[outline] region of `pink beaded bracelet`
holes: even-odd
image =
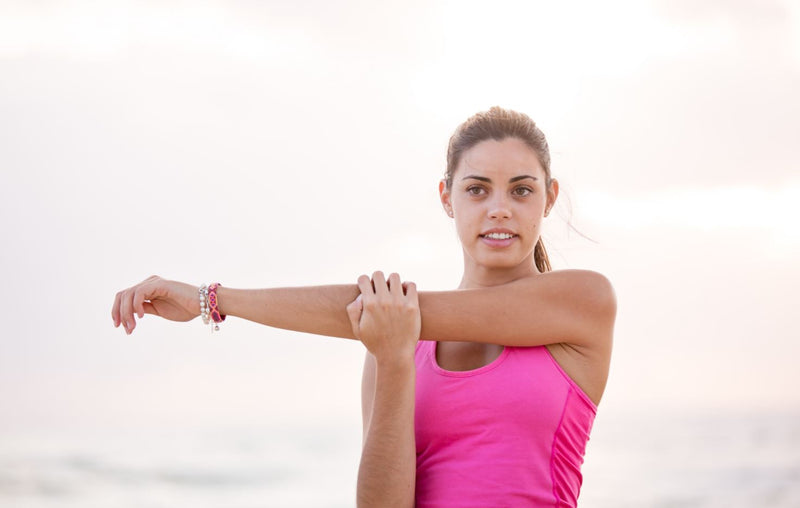
[[[219,324],[225,320],[226,316],[219,311],[216,290],[222,285],[218,283],[213,283],[208,288],[208,307],[210,312],[210,316],[214,323],[213,331],[219,331]]]

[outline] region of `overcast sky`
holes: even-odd
[[[643,407],[750,409],[800,406],[798,310],[800,186],[800,8],[789,0],[551,2],[454,2],[436,1],[393,2],[32,2],[0,2],[0,214],[3,319],[0,340],[0,419],[4,425],[38,425],[258,421],[336,421],[358,424],[361,344],[272,330],[233,319],[212,336],[198,320],[180,325],[146,316],[132,336],[112,327],[110,310],[115,292],[154,274],[197,284],[216,281],[235,288],[351,282],[374,270],[397,271],[423,289],[453,289],[461,278],[461,255],[454,229],[438,204],[437,183],[444,170],[446,143],[455,126],[474,113],[497,104],[528,113],[546,133],[562,191],[554,214],[547,218],[545,240],[554,268],[586,268],[606,273],[616,288],[619,307],[611,375],[600,414]]]

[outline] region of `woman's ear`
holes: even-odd
[[[447,188],[445,180],[441,180],[439,184],[439,193],[441,202],[444,209],[448,216],[452,218],[453,216],[453,212],[452,205],[450,199],[450,192]]]
[[[548,216],[550,211],[554,206],[559,193],[559,182],[555,179],[551,179],[551,183],[547,191],[547,204],[546,204],[544,216]]]

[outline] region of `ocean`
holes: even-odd
[[[777,412],[773,411],[722,411],[642,413],[601,422],[602,407],[596,428],[592,435],[583,469],[584,481],[579,506],[590,508],[652,507],[657,508],[800,508],[800,411]]]
[[[352,507],[355,503],[355,481],[359,458],[360,430],[333,423],[319,422],[315,425],[295,426],[211,428],[196,424],[179,428],[136,429],[0,430],[0,506],[7,508],[99,508],[216,507],[235,508]],[[589,443],[583,471],[584,481],[579,504],[581,508],[672,507],[715,508],[800,508],[800,412],[645,412],[604,417],[602,407]]]

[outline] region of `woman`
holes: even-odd
[[[442,206],[455,223],[463,251],[464,275],[457,291],[417,292],[414,283],[402,283],[398,274],[361,276],[356,285],[246,290],[218,287],[215,296],[219,313],[291,330],[361,340],[367,348],[362,387],[364,444],[358,478],[358,503],[363,506],[576,506],[582,478],[580,468],[593,421],[607,381],[617,300],[610,282],[603,275],[587,270],[552,270],[540,236],[541,224],[558,197],[558,182],[551,177],[549,151],[545,136],[528,116],[496,107],[467,119],[453,134],[448,148],[446,177],[438,184]],[[123,324],[129,334],[135,326],[134,315],[155,314],[171,320],[188,321],[201,313],[198,287],[154,277],[117,294],[112,311],[115,326]]]

